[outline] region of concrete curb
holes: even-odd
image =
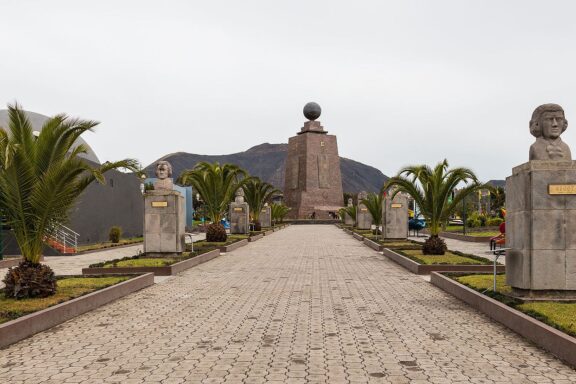
[[[451,279],[434,271],[431,275],[431,283],[470,305],[471,306],[514,331],[522,336],[555,355],[573,367],[576,367],[576,338],[570,336],[529,316],[498,301],[482,294]]]
[[[364,244],[373,249],[379,252],[381,252],[384,248],[384,246],[378,243],[367,238],[364,238],[363,241]]]
[[[220,256],[220,249],[216,249],[194,257],[193,257],[171,265],[163,267],[119,267],[105,268],[101,267],[87,268],[82,268],[82,274],[87,274],[91,275],[98,274],[121,274],[144,273],[152,273],[156,276],[168,276],[175,275],[185,270],[206,262]]]
[[[77,316],[99,307],[136,291],[154,284],[154,275],[150,272],[123,282],[53,306],[45,309],[10,321],[0,325],[0,348],[4,347],[43,331]]]
[[[243,239],[233,243],[226,246],[222,246],[219,248],[221,253],[227,253],[239,248],[248,244],[248,239]]]
[[[265,235],[262,233],[259,234],[254,236],[250,236],[248,240],[250,241],[248,242],[253,242],[258,240],[262,238]]]
[[[452,265],[448,264],[428,265],[420,264],[387,248],[382,249],[383,255],[387,257],[413,273],[421,275],[427,275],[433,272],[493,272],[493,265]],[[505,272],[505,266],[501,265],[497,267],[497,272]]]
[[[492,237],[493,236],[471,236],[454,233],[446,232],[441,232],[440,235],[442,237],[463,241],[469,242],[482,243],[489,243],[489,242]]]

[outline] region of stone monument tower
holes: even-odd
[[[304,106],[304,116],[308,119],[297,135],[289,139],[286,165],[284,195],[284,200],[287,206],[291,208],[288,217],[294,219],[302,219],[311,218],[326,219],[331,218],[328,212],[336,213],[343,205],[343,195],[340,165],[336,136],[327,134],[320,122],[315,120],[321,115],[321,108],[317,103],[311,102]]]
[[[576,298],[576,161],[572,161],[570,149],[560,138],[568,124],[561,106],[554,104],[544,104],[535,109],[529,124],[531,134],[537,139],[530,149],[528,162],[513,168],[512,173],[506,180],[506,242],[509,249],[506,258],[506,279],[516,295],[532,297],[557,297]]]

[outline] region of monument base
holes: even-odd
[[[576,291],[576,161],[557,161],[535,160],[513,168],[513,174],[506,179],[506,192],[508,197],[506,201],[506,247],[511,248],[506,257],[506,283],[519,291],[529,291],[534,295],[538,292],[572,292]]]
[[[401,239],[406,239],[408,236],[408,199],[404,196],[398,194],[392,199],[386,197],[383,203],[382,232],[384,240]]]
[[[512,288],[512,292],[509,296],[526,302],[531,301],[576,301],[576,290],[529,290],[516,288]]]
[[[143,254],[141,254],[147,258],[158,258],[173,257],[177,257],[182,256],[182,252],[147,252]]]
[[[184,197],[178,191],[157,190],[153,190],[146,193],[144,199],[145,203],[144,216],[144,254],[179,255],[184,251],[185,246],[184,242],[185,224]]]

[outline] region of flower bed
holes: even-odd
[[[484,258],[455,251],[448,251],[445,256],[435,255],[422,255],[421,251],[413,249],[412,250],[384,248],[382,252],[387,257],[414,273],[419,274],[429,274],[434,271],[457,271],[486,272],[493,271],[493,262]],[[506,268],[502,265],[497,265],[497,272],[503,272]]]
[[[576,325],[574,321],[576,317],[576,303],[543,301],[531,302],[524,302],[506,295],[510,292],[510,288],[505,285],[505,275],[497,275],[497,292],[493,292],[493,275],[486,274],[442,273],[434,272],[431,276],[432,283],[513,330],[572,365],[576,368]]]
[[[208,242],[204,240],[199,241],[194,243],[195,250],[198,247],[214,247],[219,249],[221,253],[226,253],[245,245],[248,243],[248,235],[241,235],[235,234],[233,235],[228,235],[226,242]]]
[[[82,274],[122,274],[150,272],[157,276],[167,276],[174,275],[182,271],[210,260],[220,255],[220,249],[212,247],[201,247],[193,252],[185,252],[182,256],[174,257],[146,257],[145,254],[136,256],[117,259],[91,265],[87,268],[82,269]]]
[[[152,274],[120,276],[58,276],[58,289],[55,295],[45,298],[16,300],[6,297],[0,292],[0,348],[18,341],[68,320],[76,316],[91,310],[150,285],[154,283]]]
[[[364,244],[377,251],[381,251],[385,248],[394,249],[411,250],[418,250],[422,249],[422,245],[418,243],[411,240],[393,240],[381,239],[382,237],[380,235],[380,240],[376,239],[374,235],[370,236],[366,236],[363,240]]]

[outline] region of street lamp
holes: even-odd
[[[146,176],[145,174],[141,174],[140,177],[140,190],[142,195],[144,195],[145,191],[145,182]]]

